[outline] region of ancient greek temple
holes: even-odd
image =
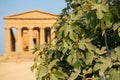
[[[11,15],[7,16],[4,17],[5,23],[6,39],[6,44],[5,55],[9,56],[19,54],[19,55],[23,55],[30,54],[32,48],[36,47],[37,45],[41,45],[46,42],[47,44],[54,36],[53,34],[52,36],[53,29],[51,29],[52,25],[57,21],[55,20],[59,17],[55,14],[50,13],[37,10],[33,10],[31,11],[25,12]]]

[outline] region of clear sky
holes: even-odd
[[[60,14],[62,9],[66,6],[65,0],[0,0],[0,54],[3,54],[5,50],[5,37],[4,22],[3,17],[8,15],[15,14],[28,11],[32,10],[36,10],[36,9],[47,12],[58,14]]]

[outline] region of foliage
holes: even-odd
[[[34,50],[39,52],[38,56],[34,59],[34,65],[31,67],[32,71],[35,70],[37,80],[41,79],[42,80],[94,80],[120,80],[120,0],[66,0],[67,7],[63,9],[61,14],[60,14],[59,18],[54,26],[56,35],[55,38],[55,44],[45,44],[43,48],[35,48]]]

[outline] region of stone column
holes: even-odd
[[[32,28],[29,28],[29,50],[30,52],[33,47],[33,33]]]
[[[44,28],[41,28],[40,31],[40,45],[43,45],[45,41],[45,35]]]
[[[22,42],[22,32],[21,28],[17,28],[17,50],[18,52],[22,52],[23,51]]]
[[[6,54],[4,55],[9,56],[10,55],[12,46],[10,45],[12,44],[11,41],[11,29],[9,28],[5,28],[6,34],[6,49],[5,50]]]

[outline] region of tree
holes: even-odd
[[[120,0],[66,0],[67,7],[63,9],[61,14],[60,14],[59,18],[54,26],[56,35],[55,38],[56,41],[54,45],[50,43],[49,44],[45,44],[43,48],[39,47],[34,49],[34,52],[39,51],[39,52],[38,56],[34,59],[34,65],[31,67],[32,71],[35,69],[36,78],[39,80],[39,79],[44,80],[88,80],[86,79],[95,80],[120,80]]]

